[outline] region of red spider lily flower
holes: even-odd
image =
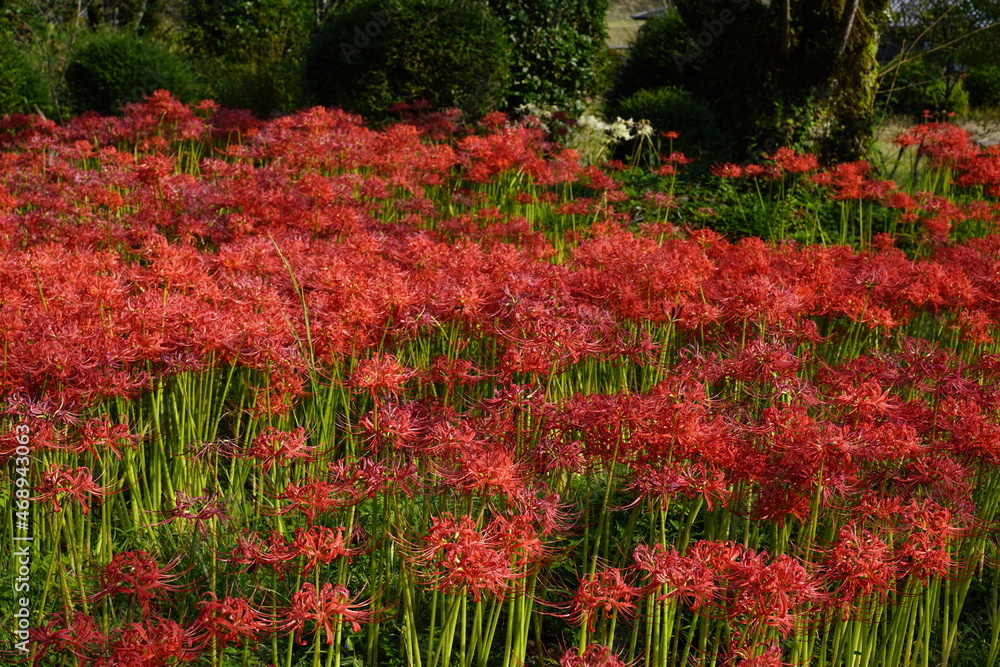
[[[346,501],[333,497],[341,488],[338,484],[326,481],[305,479],[300,485],[290,482],[286,486],[285,491],[277,495],[278,500],[289,501],[286,505],[279,510],[279,514],[286,514],[298,511],[304,515],[309,526],[313,525],[317,515],[332,511],[341,507],[352,504],[350,500]]]
[[[809,154],[800,154],[788,147],[782,147],[777,150],[774,155],[768,156],[769,159],[775,162],[778,167],[788,173],[798,173],[815,170],[819,165],[816,156]]]
[[[113,492],[99,486],[93,479],[92,474],[88,468],[82,467],[71,469],[67,466],[53,465],[43,473],[42,480],[35,488],[36,494],[33,499],[37,501],[43,501],[52,500],[54,511],[59,512],[61,508],[59,502],[59,494],[68,494],[79,503],[84,514],[88,514],[90,509],[88,503],[95,499],[99,500]]]
[[[583,578],[574,597],[571,602],[568,617],[573,626],[586,622],[589,631],[595,631],[596,612],[603,611],[605,617],[610,618],[615,611],[628,620],[633,617],[636,607],[636,601],[642,592],[641,588],[632,586],[626,583],[620,570],[616,568],[608,568]]]
[[[182,628],[177,622],[169,619],[157,618],[144,623],[132,623],[120,630],[120,635],[110,646],[110,660],[113,665],[156,667],[194,661],[198,658],[200,653],[193,631]]]
[[[229,560],[234,563],[246,566],[244,571],[254,569],[263,565],[276,571],[280,579],[284,579],[286,570],[290,569],[291,563],[298,555],[297,549],[291,544],[287,542],[279,532],[273,531],[266,543],[257,533],[251,533],[245,536],[236,536],[236,546],[232,549]]]
[[[680,494],[690,499],[699,495],[703,497],[710,512],[716,502],[724,502],[731,494],[725,473],[718,470],[711,470],[699,462],[688,465],[637,465],[635,476],[628,486],[640,492],[633,505],[645,498],[657,499],[664,508],[670,500]]]
[[[674,131],[661,131],[661,136],[666,139],[670,141],[677,140],[680,136],[679,132]]]
[[[417,375],[413,370],[401,366],[393,355],[377,355],[371,358],[359,361],[356,368],[350,377],[349,384],[352,388],[367,390],[375,402],[376,406],[381,406],[380,394],[385,394],[396,396],[402,391],[404,384]]]
[[[250,606],[249,602],[242,598],[228,596],[220,600],[213,594],[209,593],[210,599],[198,603],[200,611],[192,626],[192,631],[201,643],[207,643],[214,640],[224,645],[230,643],[255,639],[259,633],[267,632],[271,627],[266,615]]]
[[[430,379],[434,382],[443,383],[451,392],[455,385],[470,385],[481,381],[485,376],[481,375],[473,363],[464,359],[451,359],[443,355],[435,358],[431,368]]]
[[[703,562],[679,555],[674,547],[665,548],[658,543],[653,549],[641,544],[637,546],[634,552],[634,559],[638,568],[649,573],[651,580],[643,594],[659,591],[664,586],[668,587],[666,592],[661,594],[661,598],[672,598],[677,597],[683,599],[691,610],[697,611],[713,600],[719,589],[716,583],[713,571]]]
[[[722,164],[715,164],[710,169],[710,173],[715,176],[728,179],[738,179],[744,177],[744,171],[741,166],[733,163],[724,163]]]
[[[422,538],[423,546],[416,548],[416,553],[408,559],[413,563],[433,570],[423,574],[434,588],[452,594],[463,594],[471,590],[474,600],[479,602],[484,592],[501,600],[516,579],[526,576],[524,572],[515,572],[511,565],[510,542],[500,539],[490,530],[482,532],[476,530],[474,520],[464,515],[456,519],[449,515],[440,517],[431,517],[432,524],[428,534]]]
[[[367,440],[373,447],[385,443],[391,444],[393,448],[408,448],[421,439],[427,426],[426,421],[414,404],[387,403],[377,408],[362,418],[359,424]]]
[[[524,476],[521,466],[515,462],[512,453],[502,446],[483,446],[459,451],[460,461],[458,469],[447,469],[438,471],[444,479],[445,483],[467,492],[480,493],[499,493],[511,496],[524,485]]]
[[[590,644],[581,656],[577,647],[572,647],[564,653],[559,662],[560,667],[628,667],[626,663],[613,654],[610,647],[597,644]]]
[[[333,644],[335,640],[334,624],[343,622],[351,624],[352,631],[359,632],[362,624],[372,622],[378,615],[351,599],[349,590],[343,585],[324,584],[318,594],[312,583],[305,583],[300,590],[293,594],[290,607],[285,612],[286,620],[278,623],[277,629],[292,633],[300,644],[307,643],[301,637],[307,622],[314,622],[314,632],[324,629],[327,644]]]
[[[679,152],[675,151],[666,156],[661,156],[661,161],[662,161],[668,164],[681,165],[689,164],[695,161],[694,158],[690,158]]]
[[[225,513],[225,501],[217,500],[215,495],[208,495],[192,497],[177,489],[174,509],[161,511],[165,515],[164,519],[151,525],[162,525],[179,519],[192,522],[199,531],[202,536],[207,538],[207,523],[214,519],[223,523],[228,521],[230,517]]]
[[[899,563],[891,546],[870,531],[859,528],[856,524],[852,523],[841,528],[836,540],[827,553],[822,569],[823,575],[835,588],[836,594],[830,598],[833,604],[849,608],[867,596],[873,595],[882,600],[886,599],[898,577]]]
[[[306,444],[307,438],[304,427],[299,427],[290,432],[282,431],[269,426],[254,438],[245,455],[261,461],[264,474],[268,474],[274,465],[279,462],[284,466],[295,460],[306,462],[311,462],[314,448]]]
[[[309,528],[298,528],[292,545],[298,555],[305,557],[305,565],[302,570],[303,576],[321,563],[328,563],[336,559],[356,555],[358,551],[345,547],[344,528],[340,527],[336,529],[319,526],[313,526]]]
[[[45,626],[31,629],[31,641],[34,651],[32,664],[39,664],[50,650],[62,651],[67,650],[77,658],[81,667],[88,664],[95,655],[103,653],[108,639],[98,626],[94,619],[81,611],[77,611],[71,621],[63,614],[54,615]]]
[[[110,562],[100,570],[97,585],[99,590],[90,596],[92,600],[100,600],[111,596],[124,595],[135,596],[144,614],[148,616],[151,610],[150,603],[155,600],[164,598],[175,592],[184,590],[184,587],[173,584],[183,573],[169,573],[177,564],[175,560],[162,567],[148,553],[141,551],[130,551],[115,554]]]
[[[101,417],[90,419],[79,428],[79,441],[70,450],[76,453],[88,452],[98,456],[106,449],[110,450],[118,460],[121,460],[120,448],[125,447],[134,450],[141,436],[131,433],[127,424],[123,423],[112,424],[106,414]]]
[[[760,653],[760,647],[746,648],[732,648],[732,653],[739,658],[739,661],[734,663],[734,667],[791,667],[792,663],[786,663],[782,661],[782,649],[779,644],[772,642],[767,649]],[[735,643],[740,640],[734,640]]]

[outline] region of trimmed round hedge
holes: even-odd
[[[621,100],[609,109],[611,116],[619,116],[626,119],[648,120],[656,130],[664,132],[676,131],[680,133],[680,138],[674,142],[675,149],[700,154],[718,150],[723,142],[722,134],[715,116],[708,105],[687,91],[677,87],[667,86],[659,88],[641,90],[635,94]]]
[[[460,108],[474,119],[504,105],[509,82],[510,52],[500,24],[481,3],[470,0],[358,0],[328,19],[312,40],[305,57],[305,88],[316,104],[342,107],[377,123],[391,118],[388,108],[395,103],[425,99],[435,108]]]
[[[192,101],[197,92],[196,79],[182,58],[168,51],[159,45],[127,32],[101,31],[85,36],[73,50],[66,71],[66,83],[72,106],[77,113],[93,110],[103,114],[116,114],[124,104],[137,101],[159,89],[167,89],[182,101]]]

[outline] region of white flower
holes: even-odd
[[[611,126],[609,130],[612,139],[618,142],[631,140],[634,136],[630,131],[635,122],[631,119],[627,120],[627,121],[619,117]]]
[[[653,127],[648,120],[642,119],[636,125],[636,134],[641,137],[648,139],[652,138],[654,131]]]

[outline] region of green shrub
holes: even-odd
[[[722,137],[716,117],[709,106],[688,92],[678,87],[669,86],[642,90],[620,101],[610,109],[609,117],[619,116],[626,119],[648,120],[656,130],[664,132],[677,131],[681,137],[673,142],[675,149],[694,154],[701,154],[718,150],[722,143]]]
[[[231,64],[255,61],[279,61],[290,52],[304,47],[315,24],[315,3],[311,0],[187,0],[183,9],[184,24],[183,41],[194,53],[221,59]]]
[[[232,109],[246,109],[259,118],[266,118],[286,113],[292,113],[304,106],[301,77],[301,67],[297,58],[291,56],[274,62],[254,62],[230,64],[220,59],[207,58],[202,61],[201,65],[207,84],[206,94],[222,106]]]
[[[612,62],[605,43],[606,33],[605,15],[608,8],[608,0],[487,0],[490,10],[500,21],[511,46],[513,57],[510,101],[512,106],[528,103],[540,106],[555,106],[570,110],[579,105],[581,99],[595,94],[607,86]]]
[[[965,113],[969,106],[969,97],[960,80],[943,77],[937,67],[920,59],[916,59],[901,66],[895,78],[879,96],[879,104],[893,114],[918,117],[925,111],[929,111],[937,115],[943,112]]]
[[[994,66],[983,67],[971,69],[963,81],[963,85],[968,93],[970,104],[974,107],[1000,107],[1000,67]]]
[[[499,23],[482,4],[469,0],[361,0],[329,17],[312,41],[305,57],[305,88],[318,104],[341,107],[376,122],[391,119],[388,107],[394,103],[425,99],[437,108],[459,107],[473,118],[504,105],[508,86],[510,59],[509,49]]]
[[[661,86],[678,86],[690,89],[697,81],[699,74],[696,62],[691,65],[683,62],[679,68],[675,57],[688,53],[692,40],[688,30],[676,12],[669,12],[645,22],[639,30],[624,62],[615,73],[613,88],[608,96],[608,103],[613,106],[621,100],[637,93],[641,90]]]
[[[197,93],[196,79],[181,57],[171,53],[159,45],[127,32],[102,31],[87,35],[74,47],[66,71],[66,83],[72,106],[77,113],[90,110],[105,114],[117,113],[124,104],[137,101],[158,89],[167,89],[182,101],[191,101]]]
[[[19,50],[15,41],[10,36],[0,32],[0,115],[12,113],[31,113],[37,110],[44,110],[47,106],[47,98],[44,79],[41,74]]]

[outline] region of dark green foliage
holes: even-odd
[[[692,39],[685,25],[676,12],[669,12],[643,24],[629,50],[625,61],[615,74],[614,86],[608,96],[609,105],[613,106],[620,100],[633,95],[641,90],[666,86],[677,86],[689,88],[697,84],[700,70],[695,62],[691,67],[683,63],[678,67],[678,57],[688,52]]]
[[[608,0],[487,0],[490,9],[500,20],[512,48],[513,58],[510,102],[512,106],[528,103],[569,109],[582,98],[596,93],[606,86],[611,61],[605,45],[606,34],[605,17],[608,6]]]
[[[184,11],[184,42],[197,58],[199,66],[210,86],[210,96],[226,107],[248,109],[260,118],[278,113],[294,112],[303,105],[301,83],[302,54],[318,21],[317,6],[311,0],[189,0]]]
[[[293,113],[303,106],[299,60],[290,56],[275,62],[257,62],[230,64],[220,61],[209,61],[205,63],[206,77],[210,83],[209,92],[210,97],[224,107],[235,109],[246,109],[259,118],[266,118],[284,113]]]
[[[674,141],[674,148],[695,155],[700,155],[717,150],[722,142],[722,138],[716,118],[709,106],[686,91],[677,87],[668,86],[659,88],[642,90],[622,100],[610,109],[610,116],[637,120],[644,119],[649,121],[656,130],[664,132],[677,131],[681,137]]]
[[[435,108],[459,107],[471,117],[478,117],[505,104],[510,68],[510,53],[499,23],[482,4],[469,0],[405,0],[394,2],[379,0],[361,0],[350,5],[345,11],[332,15],[313,39],[305,58],[305,87],[316,103],[344,108],[377,122],[392,118],[387,108],[394,103],[425,99]]]
[[[12,38],[0,31],[0,115],[12,113],[30,113],[45,109],[46,103],[45,83],[40,72],[25,58]]]
[[[196,80],[184,60],[161,46],[131,33],[114,31],[102,31],[87,35],[79,42],[71,55],[66,71],[66,82],[72,106],[77,113],[93,110],[103,114],[117,113],[124,104],[137,101],[158,89],[167,89],[183,101],[193,101],[197,93]]]
[[[938,66],[920,58],[916,58],[900,66],[894,80],[886,84],[886,90],[881,91],[878,100],[879,105],[891,113],[918,118],[926,111],[938,116],[944,112],[965,113],[969,106],[969,96],[963,87],[962,82],[956,77],[944,77]]]
[[[969,103],[975,107],[1000,107],[1000,66],[986,66],[971,69],[963,81],[963,85],[968,93]]]
[[[303,47],[316,23],[316,14],[312,0],[188,0],[184,10],[184,42],[196,54],[224,59],[231,63],[244,63],[252,61],[277,61],[286,53]]]

